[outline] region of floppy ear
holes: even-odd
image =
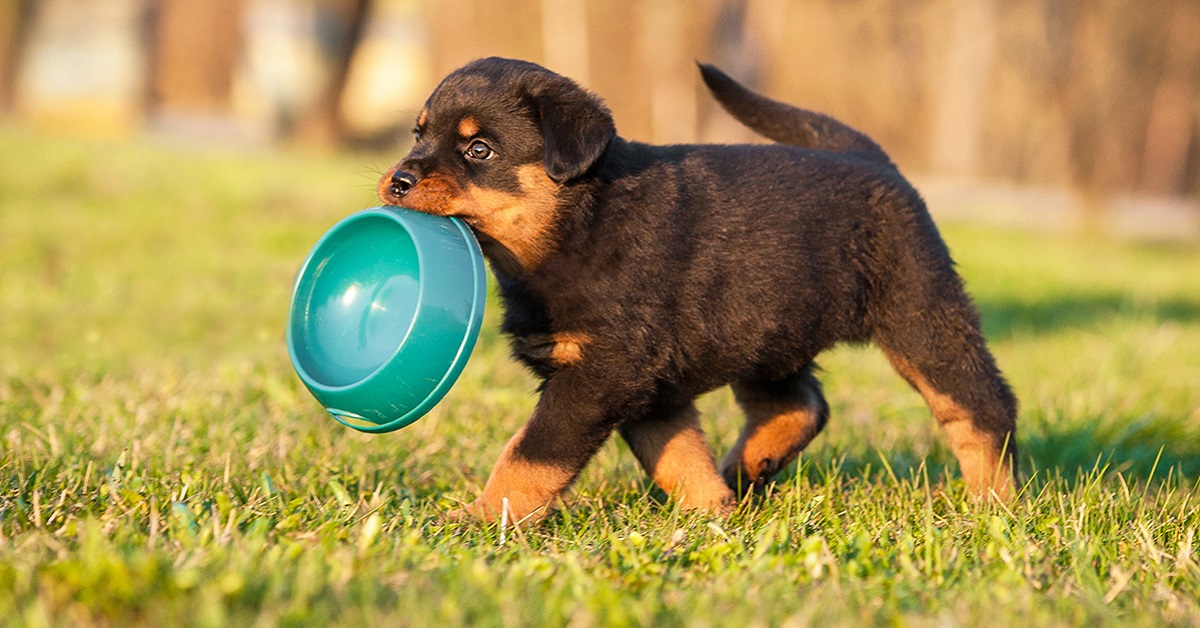
[[[536,94],[533,99],[540,119],[544,145],[544,163],[547,174],[553,180],[560,183],[580,176],[590,168],[604,151],[615,136],[615,125],[610,112],[600,99],[566,78],[557,76],[554,81]]]

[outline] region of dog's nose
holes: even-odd
[[[392,175],[389,187],[389,192],[397,197],[405,195],[409,190],[417,184],[418,180],[416,176],[408,172],[397,170]]]

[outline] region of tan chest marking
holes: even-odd
[[[560,332],[553,334],[538,334],[518,339],[518,351],[534,360],[549,362],[554,368],[562,368],[582,363],[585,347],[591,340],[587,334],[574,332]]]
[[[569,366],[577,364],[583,360],[584,348],[590,339],[586,334],[572,333],[567,332],[553,335],[554,342],[550,357],[553,364],[557,367]]]

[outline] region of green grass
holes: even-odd
[[[11,625],[98,624],[587,625],[977,623],[1197,625],[1200,616],[1200,252],[1195,247],[1136,245],[1097,238],[1023,233],[952,224],[943,231],[983,311],[987,335],[1022,402],[1020,442],[1027,492],[1011,509],[968,501],[949,453],[921,401],[871,348],[841,348],[821,360],[833,419],[796,468],[727,519],[678,512],[648,485],[624,445],[609,443],[584,473],[566,510],[533,529],[441,524],[441,512],[476,495],[501,446],[533,408],[533,381],[506,357],[494,303],[478,348],[457,386],[431,415],[403,431],[377,437],[355,433],[330,421],[294,377],[282,343],[292,277],[308,248],[338,217],[373,203],[373,179],[386,157],[183,151],[165,146],[103,144],[48,138],[0,125],[0,496],[0,621]],[[729,393],[721,390],[700,400],[713,445],[731,443],[740,421]]]

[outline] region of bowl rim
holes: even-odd
[[[468,323],[459,346],[442,377],[430,390],[422,400],[402,415],[384,423],[380,423],[350,411],[326,406],[327,412],[340,423],[360,431],[376,433],[393,431],[416,421],[436,405],[456,381],[469,358],[481,330],[486,298],[486,269],[480,247],[472,231],[459,218],[434,216],[395,206],[378,206],[355,212],[336,223],[314,244],[296,276],[286,329],[288,352],[295,371],[311,392],[333,395],[349,392],[367,386],[393,364],[396,357],[406,345],[419,318],[427,287],[424,277],[424,270],[427,266],[427,254],[418,238],[412,236],[413,230],[409,220],[414,215],[444,219],[454,225],[467,245],[474,287]],[[328,241],[352,224],[373,217],[385,218],[400,228],[412,239],[418,267],[418,287],[415,313],[403,338],[392,353],[369,373],[348,384],[332,385],[319,381],[304,369],[298,356],[294,331],[298,288],[307,275],[316,255]]]
[[[296,371],[310,388],[318,388],[321,392],[332,393],[343,392],[356,388],[379,374],[395,357],[407,342],[412,330],[416,323],[425,294],[425,284],[420,280],[425,264],[422,250],[411,234],[411,230],[392,213],[377,207],[359,211],[344,218],[328,229],[312,247],[296,276],[287,327],[289,353]],[[325,383],[303,368],[303,364],[298,358],[293,334],[296,300],[301,283],[306,279],[318,253],[331,240],[352,225],[373,217],[382,217],[397,225],[412,241],[418,269],[418,289],[414,314],[400,342],[385,360],[368,373],[348,384],[336,385]]]

